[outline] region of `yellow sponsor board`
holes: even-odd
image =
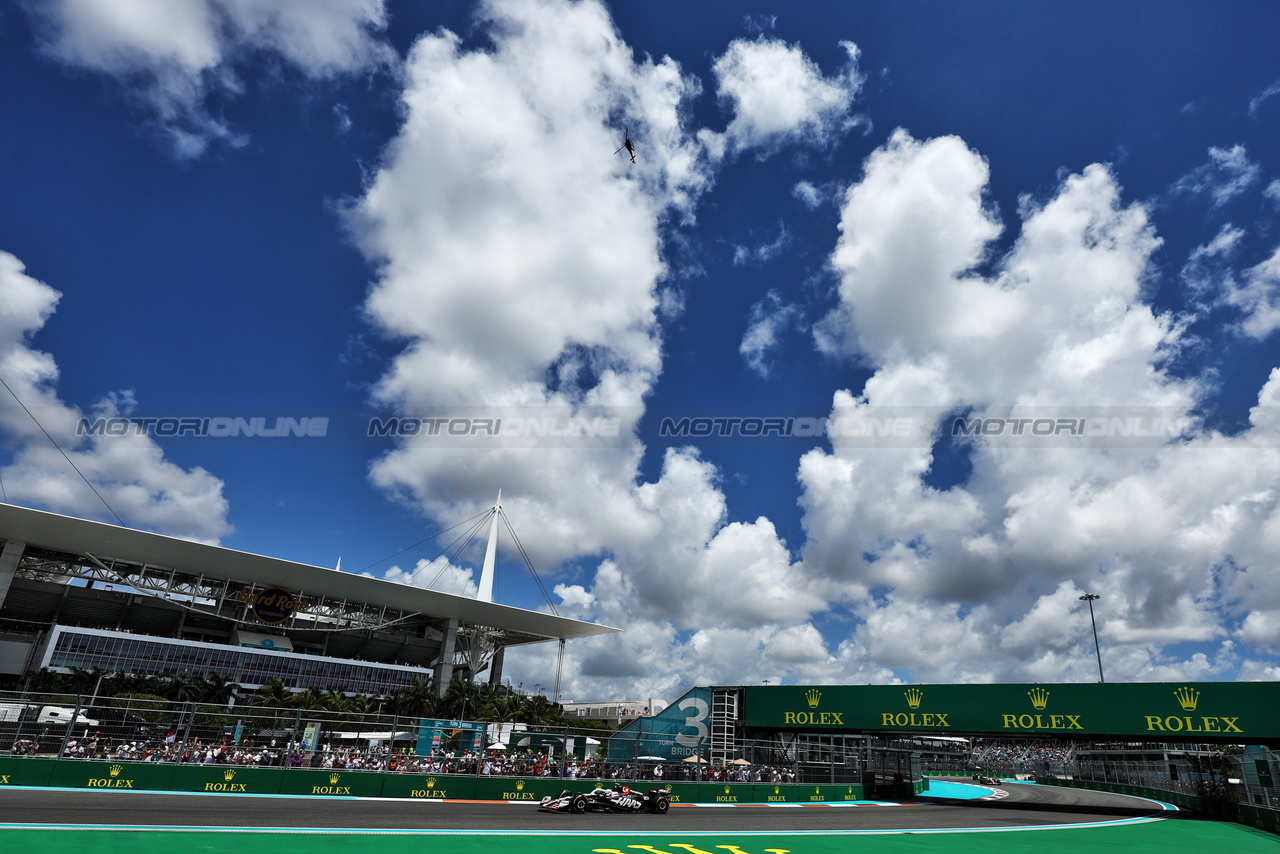
[[[1079,715],[1063,714],[1015,714],[1003,714],[1003,729],[1066,730],[1083,730]]]

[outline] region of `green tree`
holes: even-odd
[[[399,689],[389,697],[386,706],[388,712],[397,715],[411,717],[435,717],[443,713],[434,691],[434,681],[428,678],[415,681],[412,685]]]
[[[454,678],[448,687],[442,700],[441,707],[445,717],[460,719],[465,719],[468,714],[474,716],[481,702],[481,692],[473,682],[459,678]]]
[[[294,694],[284,683],[282,679],[272,678],[261,685],[256,694],[252,705],[276,708],[285,708],[293,705]]]
[[[294,695],[290,704],[294,707],[306,711],[324,711],[329,708],[327,700],[329,696],[318,688],[310,687],[301,692]]]
[[[195,675],[185,668],[180,674],[168,677],[165,687],[164,695],[173,700],[180,702],[192,702],[202,699],[207,687],[203,678]]]
[[[505,695],[491,694],[482,704],[476,715],[477,719],[498,724],[504,724],[524,720],[524,698],[519,694]]]
[[[155,724],[168,722],[170,715],[170,700],[165,697],[153,694],[139,693],[125,693],[115,695],[110,701],[111,706],[140,716],[149,723]]]

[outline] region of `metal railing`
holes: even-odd
[[[0,754],[70,759],[386,771],[429,774],[556,776],[683,782],[859,783],[868,778],[882,782],[920,779],[920,754],[871,739],[850,739],[841,745],[784,744],[776,740],[735,739],[727,759],[711,765],[709,738],[689,748],[670,734],[615,733],[565,726],[427,719],[416,716],[173,701],[134,695],[107,697],[54,694],[0,694]]]

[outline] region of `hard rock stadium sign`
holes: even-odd
[[[782,730],[901,731],[942,734],[1102,736],[1131,736],[1160,741],[1180,740],[1280,745],[1280,682],[1193,683],[1164,683],[847,686],[769,686],[744,688],[744,718],[746,726]]]

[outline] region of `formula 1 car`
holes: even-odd
[[[590,811],[620,813],[650,812],[660,814],[668,813],[670,805],[670,790],[665,788],[652,789],[644,793],[616,783],[612,788],[598,787],[587,793],[573,793],[565,789],[556,797],[544,797],[539,806],[540,811],[582,813]]]

